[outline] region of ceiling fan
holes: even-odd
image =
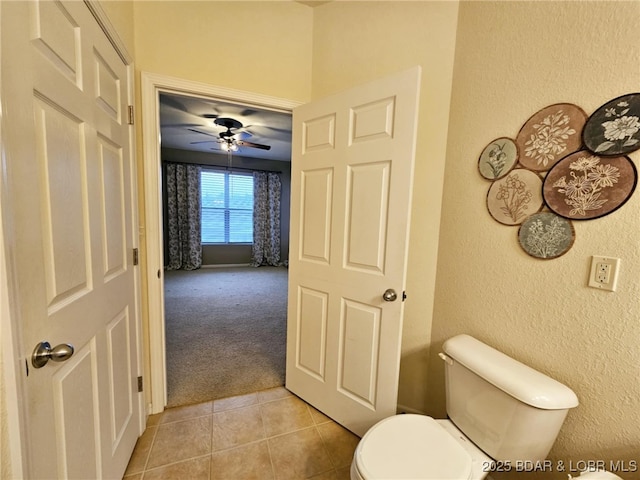
[[[251,142],[237,138],[238,130],[243,128],[243,124],[239,121],[231,118],[223,117],[218,117],[214,119],[214,123],[227,129],[219,134],[217,142],[220,143],[222,149],[229,152],[238,150],[238,147],[247,147],[265,150],[270,150],[271,146]],[[193,129],[188,129],[195,132],[206,135],[210,135],[210,134]],[[191,142],[192,144],[212,142],[210,141],[206,141],[204,142]],[[244,134],[250,137],[251,133],[245,131]]]

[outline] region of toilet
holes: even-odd
[[[569,410],[579,404],[574,392],[565,385],[515,360],[470,336],[463,334],[451,338],[445,342],[440,357],[445,361],[445,375],[447,420],[437,420],[424,415],[408,414],[395,415],[378,422],[362,437],[355,451],[351,467],[351,480],[434,479],[442,480],[482,479],[492,472],[507,471],[532,471],[545,467],[545,459],[555,440]]]

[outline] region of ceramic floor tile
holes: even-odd
[[[215,451],[234,447],[245,444],[265,438],[265,431],[259,406],[255,405],[221,412],[213,414],[212,437],[212,450]]]
[[[172,422],[179,421],[202,416],[209,415],[213,412],[213,402],[207,402],[198,404],[171,408],[164,411],[162,417],[159,421],[160,424],[164,424]]]
[[[137,473],[137,474],[129,475],[125,475],[123,478],[123,480],[142,480],[143,473]]]
[[[332,470],[333,466],[319,434],[315,427],[313,427],[268,439],[269,447],[276,477],[279,480],[295,480],[307,478]]]
[[[147,465],[148,469],[211,453],[212,423],[212,416],[205,416],[173,423],[161,424],[158,428]]]
[[[138,440],[135,447],[126,470],[125,475],[129,475],[134,473],[143,472],[145,468],[154,437],[158,427],[154,426],[146,429]]]
[[[256,404],[258,403],[258,397],[256,393],[251,393],[251,394],[236,396],[218,400],[214,400],[213,404],[213,408],[214,412],[219,412],[232,409],[244,407]]]
[[[151,415],[147,418],[147,422],[146,427],[148,427],[155,426],[159,424],[163,416],[163,412],[159,414],[155,414]]]
[[[331,422],[332,420],[321,412],[311,406],[308,406],[310,412],[315,424],[317,425],[322,423]]]
[[[344,468],[334,470],[310,477],[308,480],[351,480],[350,473],[350,467],[342,467]]]
[[[337,480],[338,478],[337,474],[335,470],[330,470],[332,471],[324,472],[323,473],[316,475],[312,476],[307,480]]]
[[[273,480],[274,477],[267,440],[262,442],[254,443],[236,448],[219,452],[214,452],[211,457],[211,480]]]
[[[316,426],[324,442],[326,448],[333,463],[334,467],[338,468],[350,465],[356,448],[360,438],[348,430],[333,422],[329,422]]]
[[[351,465],[349,465],[344,467],[336,469],[336,480],[349,480],[351,479],[350,472]]]
[[[265,403],[271,401],[293,396],[293,394],[283,387],[278,387],[269,389],[258,392],[257,393],[260,403]]]
[[[144,480],[210,480],[210,457],[206,456],[198,458],[146,471],[144,474]]]
[[[262,413],[267,437],[290,432],[315,425],[305,402],[293,396],[260,405]]]
[[[168,409],[164,413],[148,417],[146,430],[137,443],[125,475],[125,480],[191,479],[200,480],[299,480],[303,479],[324,480],[348,480],[351,460],[359,439],[348,431],[282,387],[200,404]]]

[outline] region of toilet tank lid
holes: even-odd
[[[461,364],[488,382],[520,401],[537,408],[552,410],[564,409],[576,407],[579,403],[576,395],[569,387],[481,342],[470,335],[460,334],[447,340],[442,346],[445,354]]]

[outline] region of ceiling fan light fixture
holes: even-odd
[[[230,151],[234,152],[238,151],[238,146],[236,142],[232,139],[225,139],[221,144],[221,149],[228,152]]]

